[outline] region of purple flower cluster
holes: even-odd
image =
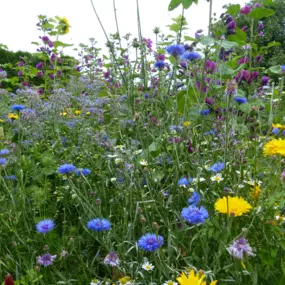
[[[241,237],[233,242],[229,247],[228,250],[230,254],[236,258],[240,259],[244,259],[244,257],[249,256],[255,256],[251,247],[248,242],[245,238]]]

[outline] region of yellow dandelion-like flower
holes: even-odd
[[[269,156],[280,154],[280,155],[285,156],[285,140],[281,139],[273,139],[264,145],[264,155]]]
[[[187,127],[191,125],[191,122],[190,121],[186,121],[182,124],[186,127]]]
[[[277,124],[272,124],[272,128],[278,128],[280,130],[285,130],[285,125]]]
[[[66,112],[62,112],[61,111],[60,116],[67,116],[69,114]]]
[[[70,25],[66,17],[58,17],[58,21],[60,26],[61,33],[63,34],[67,34],[69,31]]]
[[[221,213],[230,215],[235,216],[240,216],[248,212],[252,209],[252,206],[246,201],[241,197],[233,197],[227,196],[229,197],[225,197],[218,199],[215,203],[215,210]]]
[[[8,119],[9,118],[13,120],[18,120],[19,116],[18,115],[13,113],[9,113],[8,115]]]
[[[206,281],[204,281],[205,279],[205,274],[196,274],[194,270],[189,271],[188,277],[183,271],[181,275],[181,276],[177,278],[177,282],[178,281],[180,285],[206,285]],[[213,285],[217,284],[218,281],[216,280],[214,281],[213,281],[208,285]]]
[[[261,192],[260,185],[255,185],[252,189],[251,187],[250,197],[256,200],[258,199]]]
[[[75,110],[74,114],[76,115],[80,115],[81,114],[81,110]]]

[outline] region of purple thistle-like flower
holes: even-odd
[[[180,56],[184,53],[185,49],[183,45],[175,44],[171,45],[170,45],[166,47],[166,49],[167,53],[168,53],[173,56]]]
[[[154,234],[148,233],[147,234],[141,237],[138,241],[138,246],[143,250],[151,252],[156,250],[162,246],[164,242],[164,240],[162,236]]]
[[[104,263],[105,265],[109,265],[113,267],[115,267],[119,266],[120,262],[120,260],[115,252],[110,252],[104,259]]]
[[[105,231],[110,229],[111,227],[111,223],[106,219],[102,219],[96,218],[91,220],[87,223],[87,227],[92,230],[95,231]]]
[[[40,233],[41,233],[45,234],[49,232],[53,229],[55,225],[54,221],[50,219],[45,219],[47,220],[43,220],[39,222],[36,226],[37,231]]]
[[[264,27],[264,23],[263,22],[259,22],[257,29],[258,32],[262,30]]]
[[[44,42],[49,42],[50,40],[48,36],[44,36],[41,38],[43,41]]]
[[[44,62],[40,61],[42,62],[38,62],[40,63],[36,64],[36,68],[38,69],[42,69],[44,65]]]
[[[184,208],[182,209],[181,214],[182,218],[189,223],[194,224],[200,224],[205,222],[205,218],[206,220],[209,216],[208,211],[202,206],[199,208],[193,205],[188,206],[190,207]]]
[[[269,84],[269,77],[265,76],[263,76],[261,80],[262,87],[263,86],[265,86]]]
[[[52,265],[54,260],[55,260],[56,256],[57,255],[52,255],[48,253],[46,254],[45,254],[41,256],[38,257],[38,261],[37,261],[39,265],[43,265],[45,267]]]
[[[244,257],[249,256],[255,256],[251,247],[248,242],[245,238],[242,237],[236,240],[227,248],[230,254],[235,257],[239,259],[244,259]]]
[[[234,29],[237,27],[237,23],[234,21],[229,22],[227,25],[227,29],[229,29],[227,30]]]

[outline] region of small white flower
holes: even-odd
[[[219,183],[219,182],[223,180],[222,175],[221,174],[217,174],[215,175],[210,178],[211,180],[211,181],[215,182],[215,181]]]
[[[178,285],[178,283],[171,280],[169,280],[165,282],[164,281],[163,285]]]
[[[116,158],[115,161],[116,166],[117,165],[121,163],[123,161],[119,158]]]
[[[142,149],[138,149],[140,150],[136,150],[134,153],[137,155],[141,153],[142,151]]]
[[[114,155],[109,154],[108,156],[107,154],[107,157],[111,158],[115,158],[119,155],[113,154]]]
[[[192,183],[194,184],[198,184],[196,183],[201,182],[205,181],[205,178],[201,177],[197,178],[199,177],[195,178],[193,178]]]
[[[149,165],[148,164],[148,162],[146,160],[142,159],[140,159],[140,165],[145,166]]]
[[[118,179],[116,177],[112,177],[110,180],[112,182],[114,182]]]
[[[101,282],[99,280],[95,279],[93,279],[90,284],[91,285],[100,285]]]
[[[154,267],[151,263],[147,262],[144,262],[144,264],[142,266],[143,269],[147,271],[151,271],[155,268]]]

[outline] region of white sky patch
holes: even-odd
[[[61,41],[74,44],[75,48],[80,43],[89,44],[89,38],[94,38],[98,42],[97,47],[103,47],[106,41],[104,35],[92,9],[90,0],[1,0],[1,16],[0,43],[7,45],[9,49],[15,51],[19,50],[32,52],[36,52],[36,47],[30,43],[33,41],[37,41],[42,34],[37,29],[36,23],[38,22],[37,15],[41,14],[50,17],[58,16],[65,17],[69,20],[71,26],[70,33],[60,38]],[[169,33],[166,25],[171,24],[171,18],[177,17],[181,12],[182,8],[180,7],[171,12],[168,12],[168,5],[171,0],[139,0],[142,31],[144,37],[154,40],[153,27],[160,27],[165,34]],[[117,14],[121,36],[131,32],[132,37],[137,37],[138,33],[137,26],[136,0],[116,0]],[[194,36],[195,31],[201,28],[206,31],[208,23],[209,3],[205,0],[200,0],[198,5],[193,4],[191,8],[185,11],[185,16],[189,25],[189,29],[186,33],[190,36]],[[116,28],[113,9],[113,0],[93,0],[95,7],[108,34],[116,32]],[[213,12],[217,13],[218,18],[222,12],[222,6],[229,3],[243,5],[245,0],[213,0]]]

